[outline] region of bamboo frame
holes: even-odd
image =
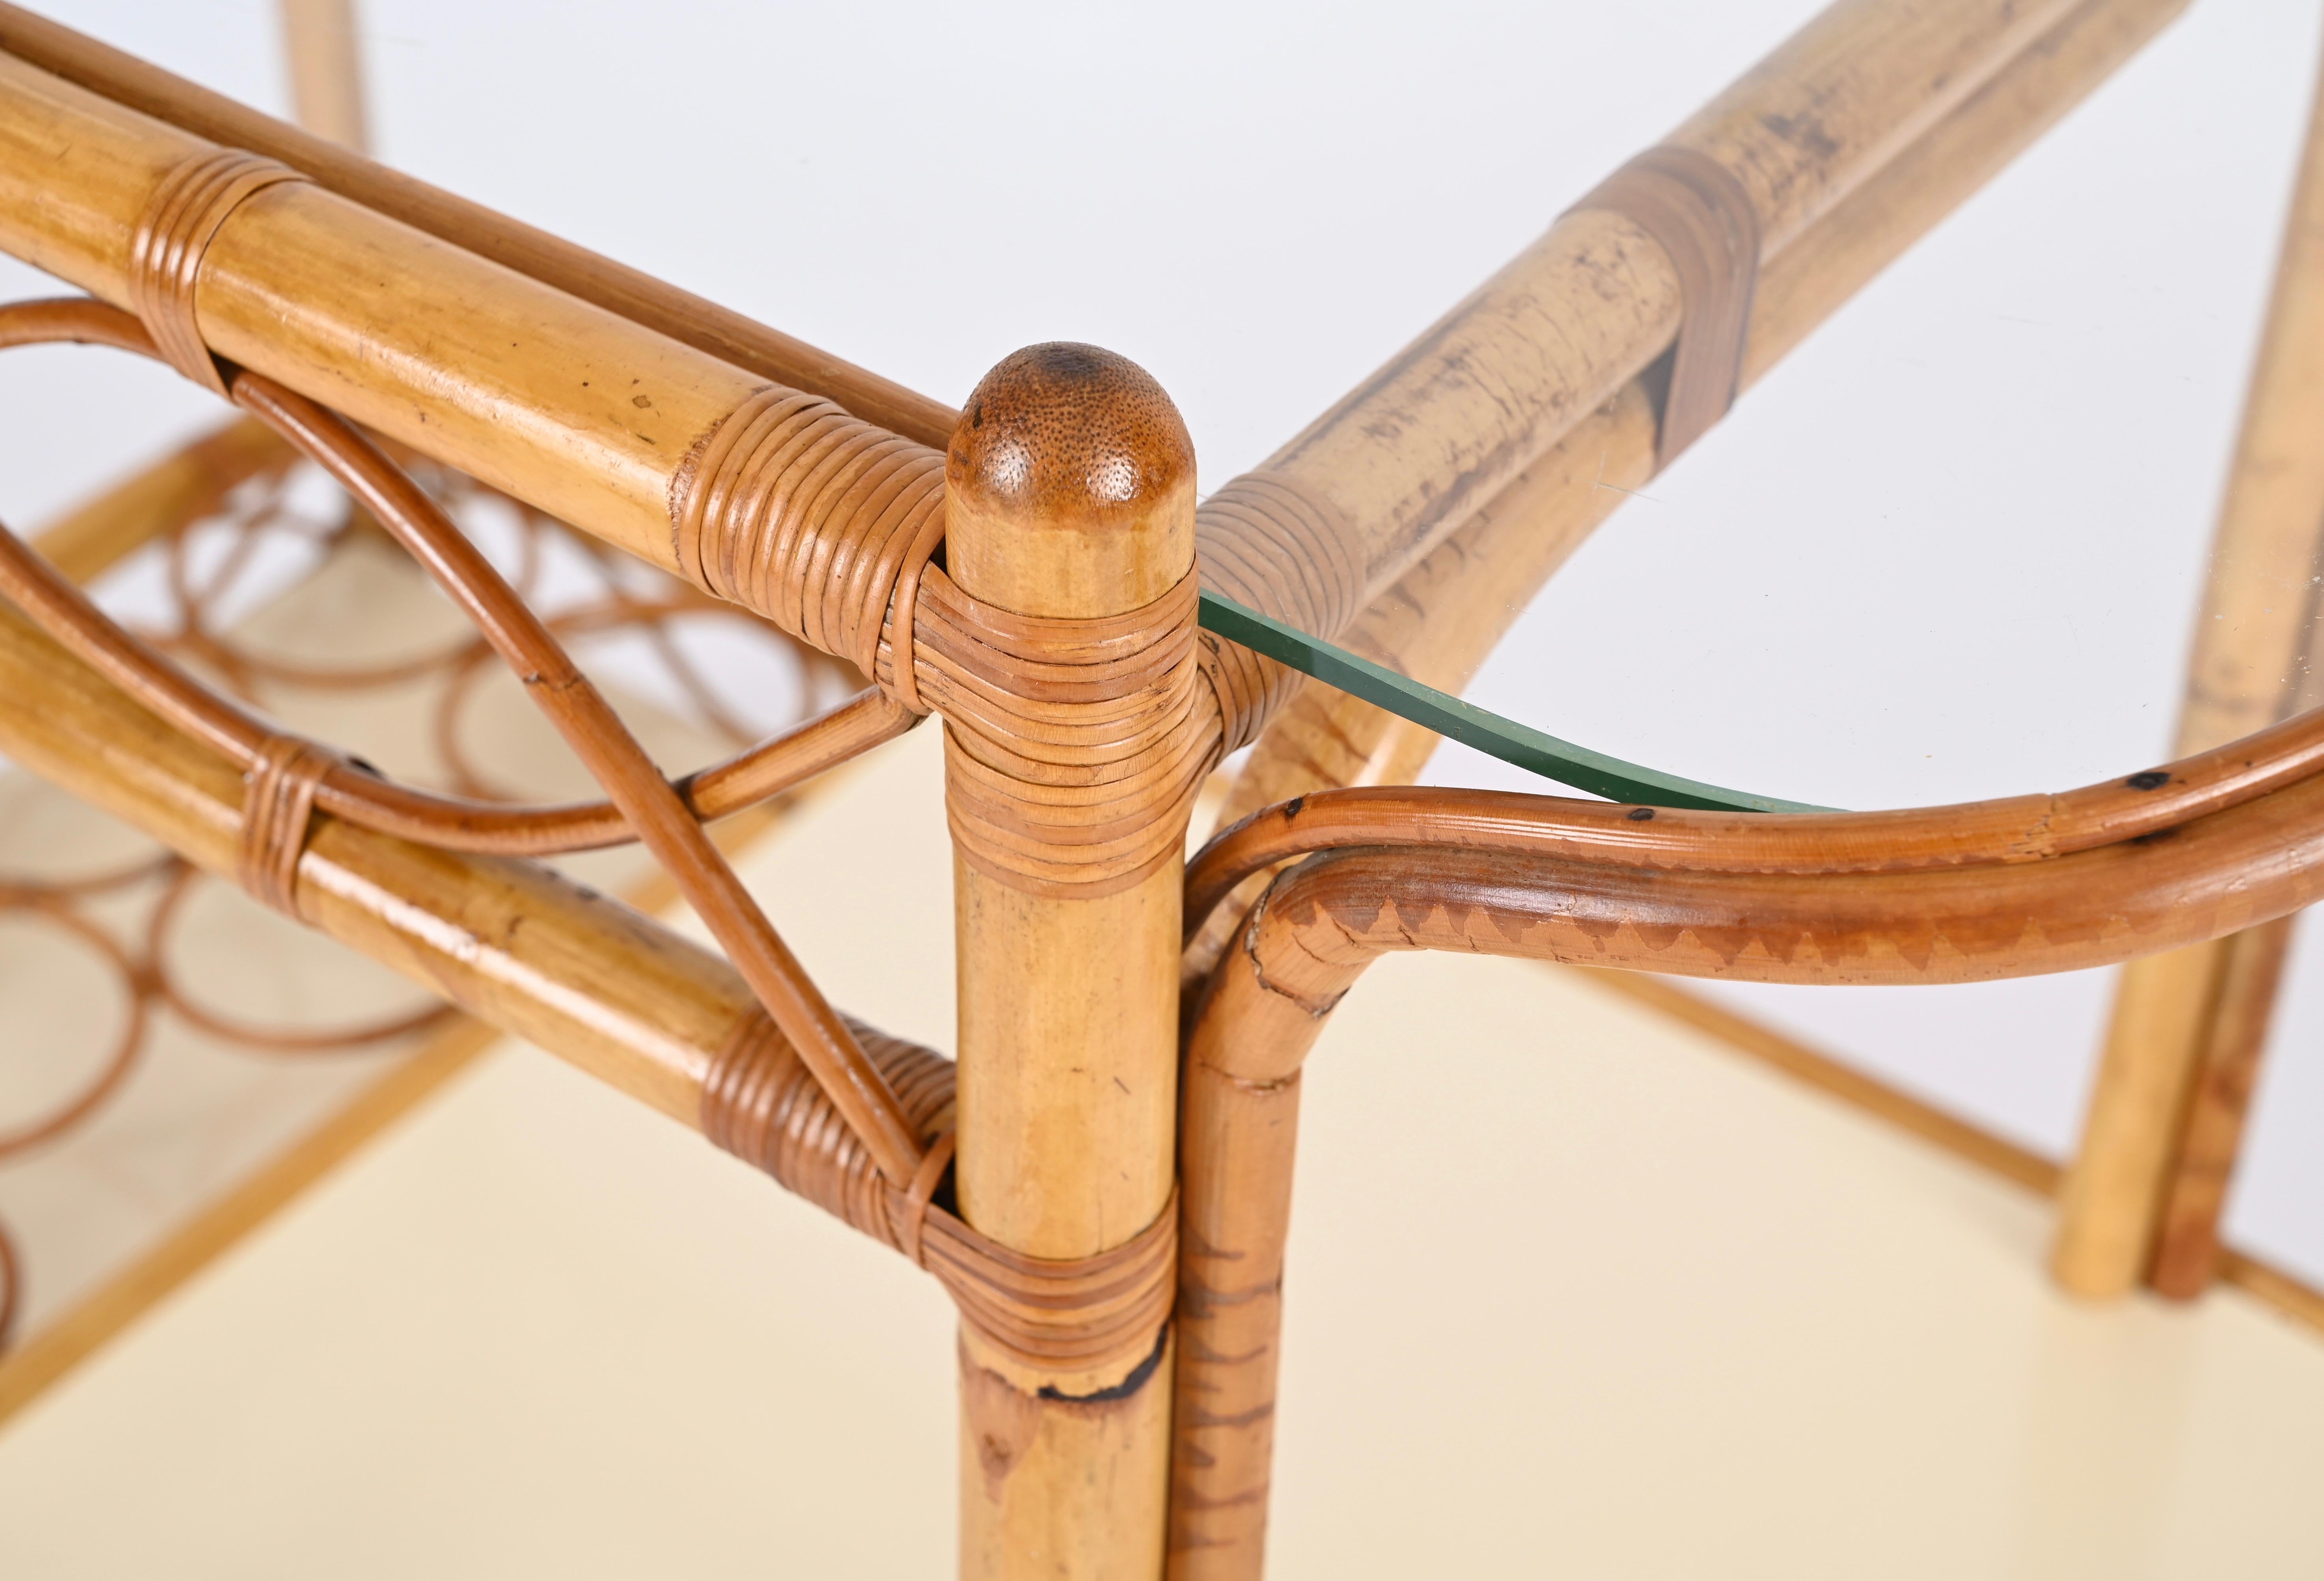
[[[780,422],[817,393],[854,412],[810,417],[872,462],[828,488],[890,524],[927,444],[949,442],[940,512],[904,541],[845,538],[862,521],[765,516],[816,550],[745,591],[868,668],[897,709],[946,712],[963,988],[957,1163],[946,1168],[950,1072],[830,1016],[787,1015],[762,960],[751,994],[732,967],[525,864],[413,843],[335,815],[315,768],[263,871],[252,862],[277,766],[117,652],[25,574],[10,586],[106,673],[0,611],[0,747],[142,825],[212,871],[239,871],[318,926],[721,1141],[928,1267],[931,1225],[985,1236],[979,1269],[945,1265],[964,1312],[964,1561],[976,1576],[1150,1574],[1163,1560],[1163,1386],[1176,1381],[1168,1567],[1180,1576],[1256,1574],[1299,1061],[1345,983],[1381,948],[1459,948],[1783,980],[1954,980],[2114,960],[2265,921],[2324,889],[2324,724],[2307,722],[2110,787],[1960,809],[1782,824],[1529,800],[1495,810],[1312,799],[1298,838],[1197,892],[1199,908],[1295,855],[1211,972],[1233,917],[1187,959],[1203,989],[1183,1065],[1180,1216],[1167,1212],[1174,1116],[1170,980],[1181,891],[1176,863],[1133,858],[1177,831],[1201,770],[1267,717],[1215,640],[1196,658],[1190,573],[1198,530],[1218,561],[1259,543],[1325,637],[1367,606],[1359,643],[1454,681],[1481,660],[1511,592],[1528,593],[1664,454],[1693,287],[1667,236],[1593,199],[1245,479],[1244,501],[1292,501],[1297,531],[1237,540],[1226,512],[1197,529],[1184,429],[1150,380],[1091,348],[1035,348],[995,370],[964,419],[793,342],[244,112],[8,6],[0,14],[0,245],[146,320],[89,337],[164,351],[320,455],[433,569],[543,692],[622,809],[703,904],[720,872],[674,788],[621,753],[549,642],[323,406],[716,590],[715,553],[758,553],[752,489],[789,497]],[[2168,20],[2169,0],[1842,0],[1676,132],[1665,147],[1741,191],[1761,273],[1742,374],[1752,377]],[[1299,755],[1333,718],[1312,696],[1263,744],[1244,795],[1394,776],[1427,742],[1364,716],[1337,760]],[[226,170],[217,140],[291,164],[232,193],[160,293],[152,260],[188,171]],[[1176,1331],[1136,1281],[1183,1217],[1186,1244]],[[876,595],[856,635],[819,613],[844,584]],[[763,1063],[810,1055],[809,1021],[830,1035],[822,1086]],[[1078,1336],[1084,1312],[1112,1325],[1093,1349],[1038,1349]],[[770,1040],[762,1002],[800,1046]],[[749,966],[749,929],[720,929]]]
[[[2118,989],[2079,1151],[2065,1186],[2052,1265],[2063,1286],[2089,1299],[2118,1299],[2146,1276],[2161,1292],[2184,1299],[2199,1294],[2213,1277],[2220,1216],[2291,932],[2290,920],[2191,951],[2131,963]],[[2324,458],[2314,439],[2324,415],[2324,85],[2312,106],[2269,308],[2216,534],[2177,736],[2181,752],[2209,749],[2294,714],[2315,691],[2307,673],[2317,614],[2316,574],[2324,569]]]
[[[2184,0],[2097,0],[2079,7],[1801,234],[1795,245],[1764,262],[1742,372],[1746,388],[1771,370],[1819,324],[2107,78],[2183,8]],[[1445,690],[1461,691],[1510,625],[1564,560],[1653,476],[1656,401],[1647,378],[1637,377],[1508,485],[1444,544],[1415,565],[1363,612],[1344,640],[1353,651]],[[1436,746],[1434,735],[1348,695],[1309,685],[1271,723],[1231,788],[1220,816],[1223,826],[1270,804],[1326,788],[1408,782]],[[1190,966],[1206,971],[1239,908],[1226,907],[1190,954]],[[1237,894],[1246,906],[1260,887],[1255,881]]]

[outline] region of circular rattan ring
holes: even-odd
[[[114,1047],[95,1077],[74,1096],[42,1117],[0,1135],[0,1160],[27,1151],[70,1128],[115,1090],[130,1070],[144,1043],[153,984],[115,940],[90,922],[54,903],[33,900],[5,910],[34,915],[78,939],[119,977],[126,1007],[124,1022]]]

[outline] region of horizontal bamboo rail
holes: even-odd
[[[0,50],[77,86],[217,144],[244,149],[279,161],[353,202],[745,370],[830,399],[861,418],[931,446],[942,446],[957,416],[952,410],[786,335],[565,241],[361,157],[360,153],[264,115],[20,7],[0,3]]]
[[[240,207],[208,245],[199,285],[199,328],[214,352],[679,575],[670,506],[680,471],[698,443],[765,381],[306,182],[288,182],[257,193]],[[170,173],[208,144],[0,54],[0,246],[112,304],[135,310],[131,287],[136,230]]]
[[[1763,261],[1742,365],[1742,385],[1754,384],[1886,267],[2006,166],[2185,8],[2186,0],[2087,0],[1994,72],[1989,79]],[[1480,509],[1478,518],[1370,604],[1343,640],[1358,652],[1444,689],[1459,690],[1566,556],[1654,474],[1655,393],[1636,377]],[[1306,717],[1273,726],[1235,788],[1227,819],[1313,789],[1408,781],[1434,737],[1381,757],[1395,723],[1367,704],[1309,688],[1296,706]]]
[[[1533,245],[1259,468],[1334,510],[1356,536],[1367,595],[1385,587],[1672,346],[1682,315],[1678,276],[1669,258],[1636,222],[1600,208],[1569,211]],[[1665,139],[1664,145],[1709,156],[1743,184],[1757,218],[1764,265],[2077,10],[2073,0],[2015,5],[2008,0],[1846,0],[1829,8]]]
[[[682,1123],[698,1126],[703,1083],[717,1053],[754,1001],[727,963],[616,903],[531,863],[441,852],[318,815],[300,874],[316,927],[502,1030],[538,1044]],[[0,752],[153,837],[208,872],[233,880],[238,868],[244,781],[224,757],[164,725],[8,608],[0,607]]]

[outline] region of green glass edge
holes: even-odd
[[[1776,813],[1810,813],[1835,809],[1757,795],[1688,780],[1609,756],[1504,718],[1296,630],[1224,596],[1204,590],[1200,595],[1200,626],[1454,741],[1554,781],[1617,801],[1669,808]]]

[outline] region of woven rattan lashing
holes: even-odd
[[[954,1065],[935,1052],[850,1021],[862,1047],[888,1077],[927,1146],[931,1167],[900,1186],[880,1173],[782,1034],[762,1012],[754,1010],[738,1022],[704,1078],[700,1119],[705,1136],[864,1234],[903,1253],[943,1282],[969,1326],[1011,1361],[1035,1373],[1133,1364],[1152,1351],[1157,1332],[1169,1316],[1176,1260],[1176,1203],[1132,1241],[1093,1257],[1070,1260],[1035,1259],[1010,1251],[966,1225],[942,1197],[954,1114]]]
[[[684,469],[673,504],[673,541],[679,568],[706,589],[759,612],[806,643],[853,660],[904,709],[945,715],[954,827],[964,856],[985,872],[1033,892],[1105,893],[1137,883],[1172,858],[1200,781],[1223,748],[1213,697],[1237,698],[1238,729],[1251,729],[1282,687],[1243,678],[1268,662],[1240,650],[1227,659],[1195,645],[1194,578],[1141,609],[1095,621],[1025,616],[968,596],[934,559],[945,530],[944,457],[852,418],[827,401],[770,386],[749,396],[706,440]],[[1296,590],[1315,582],[1298,574],[1309,550],[1341,543],[1322,592],[1297,603],[1301,614],[1338,625],[1351,614],[1358,579],[1352,554],[1288,488],[1261,488],[1257,495],[1291,525],[1260,568]]]
[[[1759,262],[1761,228],[1748,190],[1719,162],[1693,149],[1662,145],[1639,153],[1572,207],[1611,211],[1634,221],[1666,252],[1680,278],[1683,311],[1660,421],[1656,456],[1657,467],[1665,467],[1727,413],[1739,387]]]
[[[1205,708],[1195,662],[1195,580],[1191,575],[1150,605],[1110,618],[1057,619],[1019,615],[973,599],[939,570],[925,580],[916,642],[921,688],[945,716],[949,818],[959,852],[982,871],[1029,892],[1097,895],[1125,889],[1179,857],[1194,800],[1219,750],[1215,717]]]
[[[1362,597],[1365,561],[1354,532],[1337,510],[1286,476],[1261,470],[1236,476],[1201,504],[1195,517],[1203,586],[1307,633],[1328,640],[1353,621]],[[1266,721],[1302,683],[1297,672],[1244,646],[1204,633],[1201,669],[1217,701],[1223,751],[1233,751],[1255,739]]]
[[[224,397],[227,376],[204,342],[197,318],[196,290],[206,250],[237,206],[270,186],[306,179],[284,165],[236,149],[217,149],[189,156],[170,171],[153,194],[133,235],[129,289],[132,306],[151,334],[161,357],[183,374]]]
[[[292,918],[303,920],[297,900],[298,866],[309,833],[318,785],[333,757],[317,744],[293,735],[276,735],[261,743],[255,765],[246,773],[239,862],[240,882],[254,897]]]
[[[848,658],[868,675],[875,672],[881,635],[899,589],[912,588],[942,539],[944,459],[939,453],[853,418],[828,401],[774,385],[755,392],[711,432],[680,473],[672,504],[676,561],[686,575],[711,592],[757,611],[815,647]],[[898,683],[900,696],[918,703],[909,671]],[[909,603],[905,604],[903,629],[909,635]]]

